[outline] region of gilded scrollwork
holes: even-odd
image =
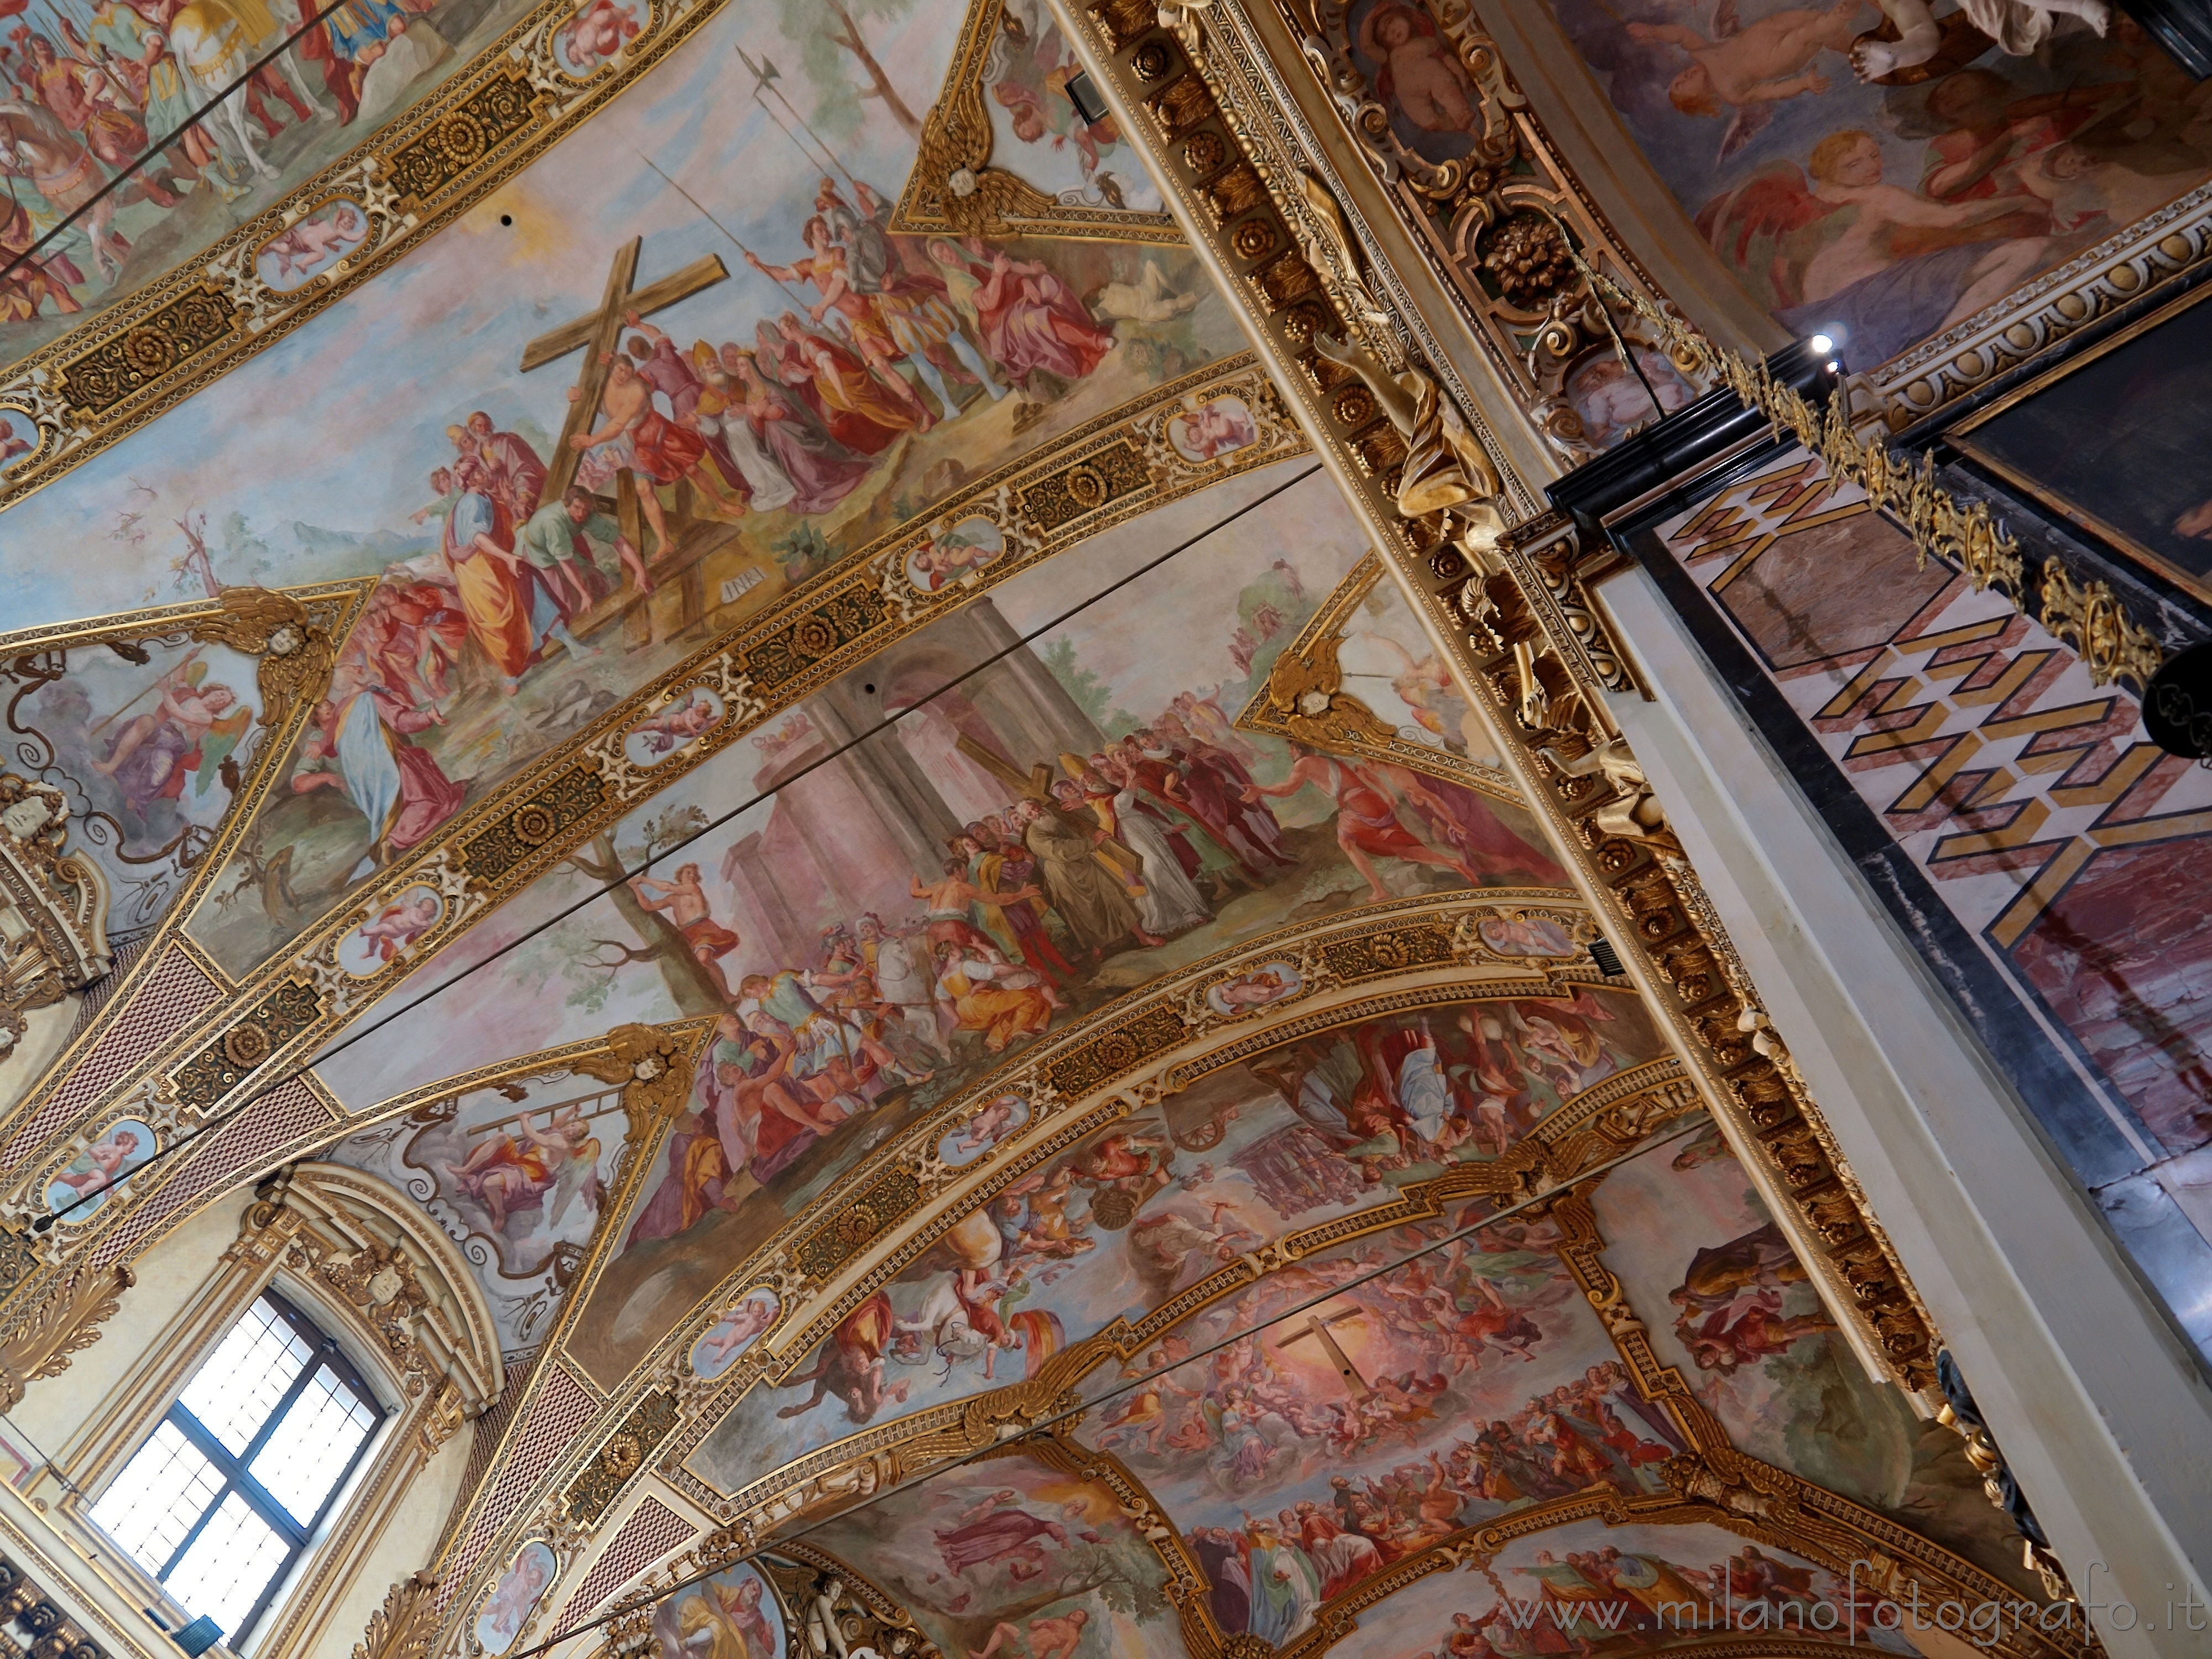
[[[1303,56],[1435,270],[1446,282],[1531,424],[1557,454],[1573,463],[1667,413],[1657,406],[1618,429],[1595,429],[1570,393],[1569,380],[1598,368],[1645,380],[1656,374],[1676,397],[1702,390],[1709,379],[1695,362],[1674,352],[1639,319],[1613,316],[1576,269],[1584,256],[1651,293],[1657,289],[1563,162],[1471,5],[1439,3],[1430,8],[1434,27],[1472,96],[1465,154],[1432,157],[1404,139],[1401,117],[1364,74],[1357,59],[1373,53],[1357,39],[1363,28],[1349,0],[1279,0],[1302,38]]]
[[[351,1659],[425,1659],[434,1628],[434,1607],[438,1580],[430,1573],[417,1571],[393,1583],[380,1607],[373,1613],[362,1640],[353,1647]]]
[[[1672,1024],[1685,1059],[1694,1058],[1737,1143],[1857,1332],[1859,1345],[1915,1392],[1932,1384],[1933,1335],[1898,1263],[1834,1157],[1814,1104],[1735,1029],[1746,1006],[1717,967],[1727,942],[1716,921],[1697,924],[1671,869],[1683,866],[1648,781],[1607,708],[1607,694],[1634,690],[1626,655],[1609,636],[1590,585],[1613,566],[1610,553],[1584,553],[1564,518],[1524,511],[1495,526],[1462,525],[1463,477],[1441,411],[1425,427],[1420,381],[1447,404],[1443,379],[1419,362],[1358,362],[1320,343],[1345,331],[1317,276],[1304,283],[1254,280],[1253,321],[1303,398],[1302,413],[1319,443],[1332,448],[1388,559],[1464,651],[1454,654],[1531,793],[1570,847],[1610,915],[1604,929]],[[1127,106],[1152,112],[1156,153],[1178,193],[1184,226],[1234,272],[1247,268],[1234,243],[1235,222],[1210,212],[1208,179],[1243,167],[1274,178],[1310,167],[1295,138],[1256,112],[1218,120],[1222,93],[1247,56],[1231,9],[1191,44],[1128,5],[1106,0],[1091,8],[1092,63]],[[1729,380],[1729,362],[1656,302],[1608,281],[1586,257],[1583,279],[1613,308],[1651,331],[1694,382]],[[1984,581],[2005,577],[2005,544],[1969,512],[1937,523],[1929,524],[1973,552]],[[1390,319],[1403,338],[1422,327],[1409,301]],[[1199,138],[1219,133],[1224,142],[1195,155]]]
[[[26,1014],[56,1003],[102,978],[114,965],[106,932],[111,897],[107,880],[92,858],[68,850],[70,816],[67,795],[53,785],[0,771],[0,1056],[13,1049],[27,1030]]]
[[[100,1325],[118,1310],[122,1295],[136,1282],[126,1266],[95,1267],[84,1263],[61,1278],[29,1317],[18,1323],[0,1345],[0,1410],[11,1409],[20,1403],[29,1382],[56,1376],[67,1370],[72,1356],[99,1340]]]

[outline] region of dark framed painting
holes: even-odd
[[[2082,526],[2208,604],[2212,604],[2212,284],[2203,285],[2028,382],[1946,434],[1959,450],[2057,515]]]

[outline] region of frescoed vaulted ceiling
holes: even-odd
[[[1679,1029],[1618,970],[1556,815],[1526,796],[1437,642],[1440,614],[1396,580],[1249,340],[1255,301],[1178,234],[1148,149],[1072,101],[1075,50],[1036,0],[495,5],[353,0],[93,213],[19,177],[0,292],[9,832],[62,830],[102,899],[96,957],[5,1011],[0,1085],[10,1287],[149,1258],[254,1188],[250,1232],[310,1173],[403,1195],[466,1263],[504,1374],[445,1456],[452,1513],[423,1547],[439,1655],[602,1643],[596,1617],[644,1585],[662,1651],[780,1652],[824,1572],[888,1650],[1067,1659],[1301,1650],[1612,1654],[1753,1629],[1910,1652],[1858,1594],[1923,1583],[2039,1598],[1957,1436],[1927,1419],[1869,1308],[1686,1064]],[[123,45],[153,13],[61,0],[51,27],[143,107],[93,126],[121,156],[195,94],[141,82]],[[283,7],[202,0],[161,15],[178,51],[228,15],[264,46],[289,27]]]

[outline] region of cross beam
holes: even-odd
[[[1021,798],[1035,801],[1060,822],[1076,828],[1052,793],[1053,771],[1046,763],[1036,763],[1025,775],[1006,759],[963,732],[956,738],[957,750],[1001,781]],[[1124,842],[1110,836],[1097,844],[1098,851],[1108,855],[1109,861],[1133,872],[1141,871],[1141,860]]]
[[[527,343],[520,366],[525,374],[580,349],[585,353],[574,399],[570,403],[554,455],[550,458],[544,500],[558,500],[574,481],[580,456],[571,440],[593,429],[608,371],[600,360],[614,349],[630,312],[641,316],[659,312],[728,277],[720,256],[710,255],[644,289],[632,290],[643,241],[640,236],[625,244],[614,256],[600,307],[594,312]]]
[[[1292,1344],[1310,1339],[1316,1341],[1334,1365],[1349,1392],[1356,1398],[1366,1398],[1373,1391],[1332,1334],[1331,1326],[1366,1317],[1366,1310],[1358,1307],[1323,1317],[1310,1313],[1305,1318],[1304,1328],[1279,1340],[1277,1349],[1288,1349]]]

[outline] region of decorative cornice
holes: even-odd
[[[649,0],[638,36],[581,76],[562,64],[554,42],[576,11],[570,0],[546,0],[406,112],[271,205],[158,278],[96,313],[88,321],[14,364],[0,380],[0,407],[36,428],[36,449],[0,474],[0,511],[91,459],[299,327],[433,235],[532,162],[658,64],[721,10],[726,0]],[[366,224],[366,240],[328,270],[289,291],[271,285],[258,267],[260,249],[313,211],[341,198],[355,204]]]
[[[1922,568],[1931,556],[1963,570],[1975,590],[1993,589],[2025,611],[2032,597],[2039,604],[2040,619],[2053,634],[2071,640],[2096,686],[2127,678],[2145,689],[2165,658],[2155,634],[2131,620],[2107,583],[2077,583],[2056,557],[2032,574],[2015,540],[1993,517],[1986,500],[1963,505],[1937,482],[1933,451],[1923,453],[1917,468],[1890,449],[1887,428],[1878,422],[1854,426],[1840,393],[1816,407],[1795,386],[1700,334],[1686,319],[1592,273],[1592,281],[1608,299],[1643,315],[1684,356],[1696,356],[1747,408],[1758,410],[1820,459],[1830,478],[1863,490],[1873,503],[1913,541]]]
[[[1717,971],[1725,937],[1694,924],[1669,872],[1684,867],[1662,809],[1605,705],[1607,693],[1635,691],[1635,682],[1588,586],[1613,557],[1583,557],[1564,517],[1526,514],[1509,529],[1498,515],[1508,497],[1431,489],[1459,450],[1450,434],[1486,430],[1472,406],[1449,407],[1459,391],[1408,349],[1419,307],[1382,310],[1358,283],[1363,249],[1315,231],[1314,257],[1332,266],[1336,281],[1238,280],[1251,264],[1237,240],[1243,222],[1212,207],[1217,177],[1279,177],[1294,164],[1271,118],[1254,108],[1223,112],[1218,95],[1234,77],[1218,64],[1246,51],[1233,0],[1176,14],[1171,28],[1139,0],[1095,0],[1078,49],[1127,126],[1149,146],[1190,241],[1226,274],[1255,337],[1293,392],[1295,410],[1491,722],[1527,795],[1570,854],[1632,975],[1698,1075],[1744,1164],[1816,1273],[1859,1352],[1917,1392],[1932,1384],[1934,1342],[1903,1273],[1847,1182],[1814,1103],[1736,1029],[1749,1007]],[[1332,196],[1328,181],[1302,173],[1312,192]],[[1338,326],[1357,338],[1334,344],[1325,337]]]
[[[2065,338],[2146,295],[2156,286],[2199,271],[2212,254],[2212,185],[2206,184],[2154,211],[2130,227],[2035,278],[1996,306],[1864,372],[1864,381],[1883,405],[1888,423],[1894,430],[1919,424]]]
[[[188,1124],[205,1121],[260,1083],[310,1056],[322,1042],[578,846],[738,740],[893,643],[1087,538],[1231,477],[1303,453],[1305,445],[1266,376],[1244,356],[1164,385],[1143,402],[1089,422],[1046,453],[997,469],[939,505],[938,513],[882,538],[796,593],[789,604],[667,672],[513,778],[322,916],[202,1016],[149,1051],[68,1127],[73,1131],[105,1121],[127,1102],[171,1111]],[[907,556],[941,523],[974,514],[1000,526],[1006,553],[982,573],[935,593],[914,586]],[[338,944],[362,920],[416,886],[436,894],[441,915],[412,950],[366,976],[338,965]],[[1218,460],[1195,464],[1176,450],[1166,430],[1189,397],[1235,393],[1254,415],[1255,441]],[[727,711],[717,725],[654,766],[639,766],[625,750],[624,734],[644,714],[689,696],[695,686],[712,690]],[[173,1166],[106,1205],[70,1240],[90,1242],[178,1173]],[[36,1114],[40,1096],[18,1107],[19,1118]],[[229,845],[246,825],[234,818]],[[49,1072],[49,1091],[64,1073]]]

